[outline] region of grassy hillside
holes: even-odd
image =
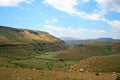
[[[64,51],[59,52],[58,58],[60,58],[64,60],[77,60],[78,61],[83,59],[86,58],[94,56],[110,55],[116,54],[120,54],[120,42],[104,42],[96,41],[98,42],[94,41],[92,42],[88,42],[81,44],[76,45],[71,47]]]
[[[73,71],[79,71],[80,69],[84,69],[85,71],[94,72],[116,72],[120,73],[120,55],[111,55],[109,56],[96,56],[89,58],[81,60],[80,62],[76,64],[71,68],[69,68]]]
[[[17,58],[13,59],[5,57],[0,57],[0,67],[9,68],[14,68],[25,69],[29,69],[44,70],[61,70],[63,71],[67,69],[65,68],[69,68],[68,67],[75,64],[77,62],[75,61],[62,61],[55,57],[55,56],[59,54],[56,52],[46,52],[48,53],[38,54],[37,54],[33,56],[32,57],[28,56],[30,58]]]
[[[14,43],[16,42],[17,43],[21,42],[19,43],[25,43],[23,42],[27,43],[25,42],[30,43],[35,41],[42,42],[40,41],[45,42],[54,42],[61,41],[61,40],[53,36],[48,33],[43,31],[33,30],[21,29],[17,29],[8,27],[0,26],[0,43],[11,43],[9,42]]]
[[[115,80],[117,76],[117,75],[120,71],[120,59],[119,61],[120,55],[120,42],[118,41],[108,42],[102,41],[104,42],[94,41],[90,41],[80,44],[73,46],[68,47],[68,45],[63,41],[53,36],[46,32],[42,31],[33,30],[19,29],[12,28],[0,26],[0,80],[51,80]],[[84,70],[83,72],[78,71],[81,69],[85,69]],[[96,72],[101,72],[101,74],[96,74]],[[110,73],[112,72],[119,72],[117,73]],[[105,72],[110,72],[108,73],[103,73]]]
[[[51,51],[55,51],[63,49],[65,49],[67,46],[64,41],[61,40],[53,36],[46,32],[42,31],[33,30],[19,29],[12,28],[8,27],[0,26],[0,56],[10,58],[28,58],[33,56],[31,55],[39,54],[45,52]]]

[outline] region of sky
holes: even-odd
[[[46,31],[55,36],[60,38],[63,37],[69,37],[83,39],[103,38],[109,38],[120,39],[120,0],[0,0],[0,25],[5,26],[7,26],[17,28],[21,28],[35,30],[39,30]]]

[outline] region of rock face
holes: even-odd
[[[55,37],[48,33],[43,31],[34,30],[20,29],[13,28],[2,26],[0,26],[0,51],[4,51],[2,52],[3,54],[6,49],[7,51],[7,53],[15,53],[14,50],[17,52],[21,52],[20,55],[21,54],[27,51],[28,53],[29,49],[31,51],[33,51],[33,53],[39,53],[49,51],[55,51],[67,48],[68,46],[65,42],[60,39]],[[24,51],[22,52],[20,51]]]

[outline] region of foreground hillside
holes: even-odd
[[[109,56],[96,56],[81,60],[81,61],[71,67],[69,70],[74,71],[79,71],[80,69],[84,69],[84,71],[93,72],[116,72],[120,73],[120,55],[111,55]]]
[[[73,72],[75,73],[71,72],[55,71],[36,70],[22,69],[5,69],[7,68],[1,69],[0,67],[0,80],[116,80],[117,74],[111,73],[102,73],[99,75],[94,74],[96,73],[88,72],[84,72],[83,73]]]
[[[32,55],[39,54],[45,52],[51,51],[55,51],[63,49],[65,49],[67,46],[64,41],[61,40],[53,36],[46,32],[42,31],[33,30],[19,29],[12,28],[8,27],[0,26],[0,56],[10,58],[28,58],[28,54],[30,58]]]

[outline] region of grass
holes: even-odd
[[[58,59],[54,57],[58,55],[58,52],[46,52],[48,53],[44,53],[40,55],[36,55],[35,58],[40,59],[48,59],[52,60],[56,60]]]
[[[70,60],[72,61],[64,61],[59,59],[54,56],[57,56],[58,54],[58,52],[48,52],[50,53],[46,52],[48,53],[37,54],[33,56],[30,57],[30,54],[28,57],[30,58],[22,58],[24,57],[20,58],[20,56],[18,59],[17,55],[15,59],[11,58],[13,59],[5,57],[0,57],[0,67],[11,67],[15,68],[30,69],[45,70],[64,70],[70,66],[78,62],[74,61]]]
[[[4,57],[0,57],[0,67],[14,67],[15,65],[11,63],[10,64],[10,60]]]
[[[90,58],[94,56],[99,56],[97,57],[104,55],[119,54],[119,45],[115,43],[112,43],[112,45],[108,45],[108,44],[103,46],[103,45],[101,46],[92,44],[90,45],[79,45],[73,46],[68,49],[65,51],[49,52],[43,53],[41,52],[40,54],[36,54],[36,52],[34,52],[34,47],[33,47],[34,45],[36,46],[37,44],[32,44],[33,46],[29,45],[25,45],[19,46],[21,45],[15,46],[10,47],[8,46],[6,47],[1,49],[0,53],[2,57],[4,57],[8,60],[10,64],[14,65],[14,67],[26,69],[28,68],[29,69],[46,70],[65,70],[69,68],[69,66],[71,66],[75,64],[81,60],[88,58]],[[39,45],[35,50],[35,51],[39,51],[40,50],[36,50],[40,48]],[[12,50],[8,48],[13,48],[13,50]],[[18,47],[20,48],[18,49],[19,48],[16,49],[16,47]],[[32,53],[34,55],[29,55]],[[113,58],[113,62],[114,64],[114,59]],[[111,71],[115,71],[117,70],[113,70]],[[118,65],[116,62],[115,64]],[[3,62],[2,66],[4,64]],[[26,53],[24,54],[21,53]],[[62,53],[62,58],[61,56]],[[118,61],[120,60],[115,60]],[[98,65],[93,65],[96,66]],[[110,64],[109,62],[108,64]],[[108,70],[107,68],[106,70]]]
[[[119,55],[115,55],[103,56],[96,56],[81,60],[81,61],[73,66],[72,71],[76,71],[80,69],[84,69],[85,71],[94,72],[115,72],[120,73],[120,59],[119,61],[120,57],[120,53]]]
[[[54,57],[56,54],[56,52],[50,52],[51,51],[55,51],[59,50],[64,49],[67,47],[68,47],[64,41],[60,40],[60,39],[53,36],[46,32],[42,31],[31,30],[23,29],[9,28],[11,27],[0,26],[0,57],[4,57],[6,59],[1,58],[0,67],[4,66],[4,68],[6,64],[9,63],[13,65],[15,66],[13,67],[24,68],[30,68],[43,69],[48,70],[61,68],[62,65],[62,68],[65,64]],[[4,63],[1,62],[4,60],[7,62]],[[48,52],[50,53],[46,53],[44,52]],[[7,60],[9,61],[8,63]]]
[[[10,45],[6,44],[8,45],[1,45],[0,48],[0,56],[6,57],[12,59],[20,59],[29,58],[31,56],[36,54],[37,52],[37,50],[34,50],[35,46],[34,45],[26,44],[22,44]]]
[[[119,50],[120,46],[120,42],[98,42],[92,43],[94,42],[90,43],[92,42],[87,43],[89,42],[83,44],[79,44],[74,46],[69,47],[68,49],[64,51],[60,51],[58,56],[56,57],[59,58],[60,58],[64,60],[74,60],[78,61],[89,57],[96,56],[102,56],[107,55],[120,54],[120,48]]]
[[[3,80],[115,80],[117,76],[117,75],[112,76],[111,77],[112,73],[102,73],[98,76],[94,75],[96,74],[91,72],[85,72],[81,73],[73,72],[75,73],[71,72],[57,71],[53,71],[37,70],[25,69],[21,69],[11,68],[13,69],[9,68],[10,69],[6,68],[2,69],[0,67],[0,79]]]
[[[25,42],[30,42],[35,40],[42,41],[51,42],[55,42],[59,40],[59,39],[53,36],[46,32],[42,31],[29,30],[25,29],[19,29],[13,28],[2,26],[0,26],[0,38],[8,41],[5,42],[11,41],[12,42],[22,42],[20,41]],[[2,41],[1,39],[0,42]]]
[[[119,74],[115,80],[120,80],[120,76]]]
[[[119,60],[120,56],[120,42],[97,42],[93,41],[87,42],[83,44],[79,44],[74,46],[69,47],[68,49],[64,50],[64,49],[69,46],[67,45],[62,41],[60,39],[56,38],[48,33],[41,31],[35,31],[23,29],[16,29],[12,28],[0,27],[0,80],[45,80],[49,79],[50,80],[115,80],[117,76],[110,72],[118,72],[120,72]],[[79,68],[80,70],[82,68],[86,70],[84,71],[90,71],[88,72],[78,72]],[[68,71],[69,67],[73,67],[72,71]],[[62,49],[64,51],[56,51]],[[99,73],[99,75],[96,75],[96,73]],[[103,73],[105,72],[109,72],[110,73]],[[113,56],[108,56],[108,55],[112,55]],[[102,72],[102,75],[101,73],[98,72]]]
[[[21,68],[28,69],[26,68],[33,69],[34,68],[38,70],[64,70],[70,66],[78,62],[72,60],[70,61],[66,61],[68,60],[64,61],[57,58],[56,57],[58,54],[58,52],[48,52],[46,53],[38,54],[33,57],[29,59],[15,60],[11,61],[12,63],[13,64],[17,66],[15,67]]]
[[[0,53],[1,51],[4,55],[5,51],[9,54],[13,54],[11,56],[15,53],[19,56],[19,54],[26,54],[30,52],[32,53],[30,54],[35,53],[40,53],[44,51],[45,52],[55,51],[59,50],[64,49],[67,47],[68,47],[65,42],[61,40],[58,38],[57,38],[46,32],[42,31],[31,30],[23,29],[9,28],[11,27],[0,26]]]

